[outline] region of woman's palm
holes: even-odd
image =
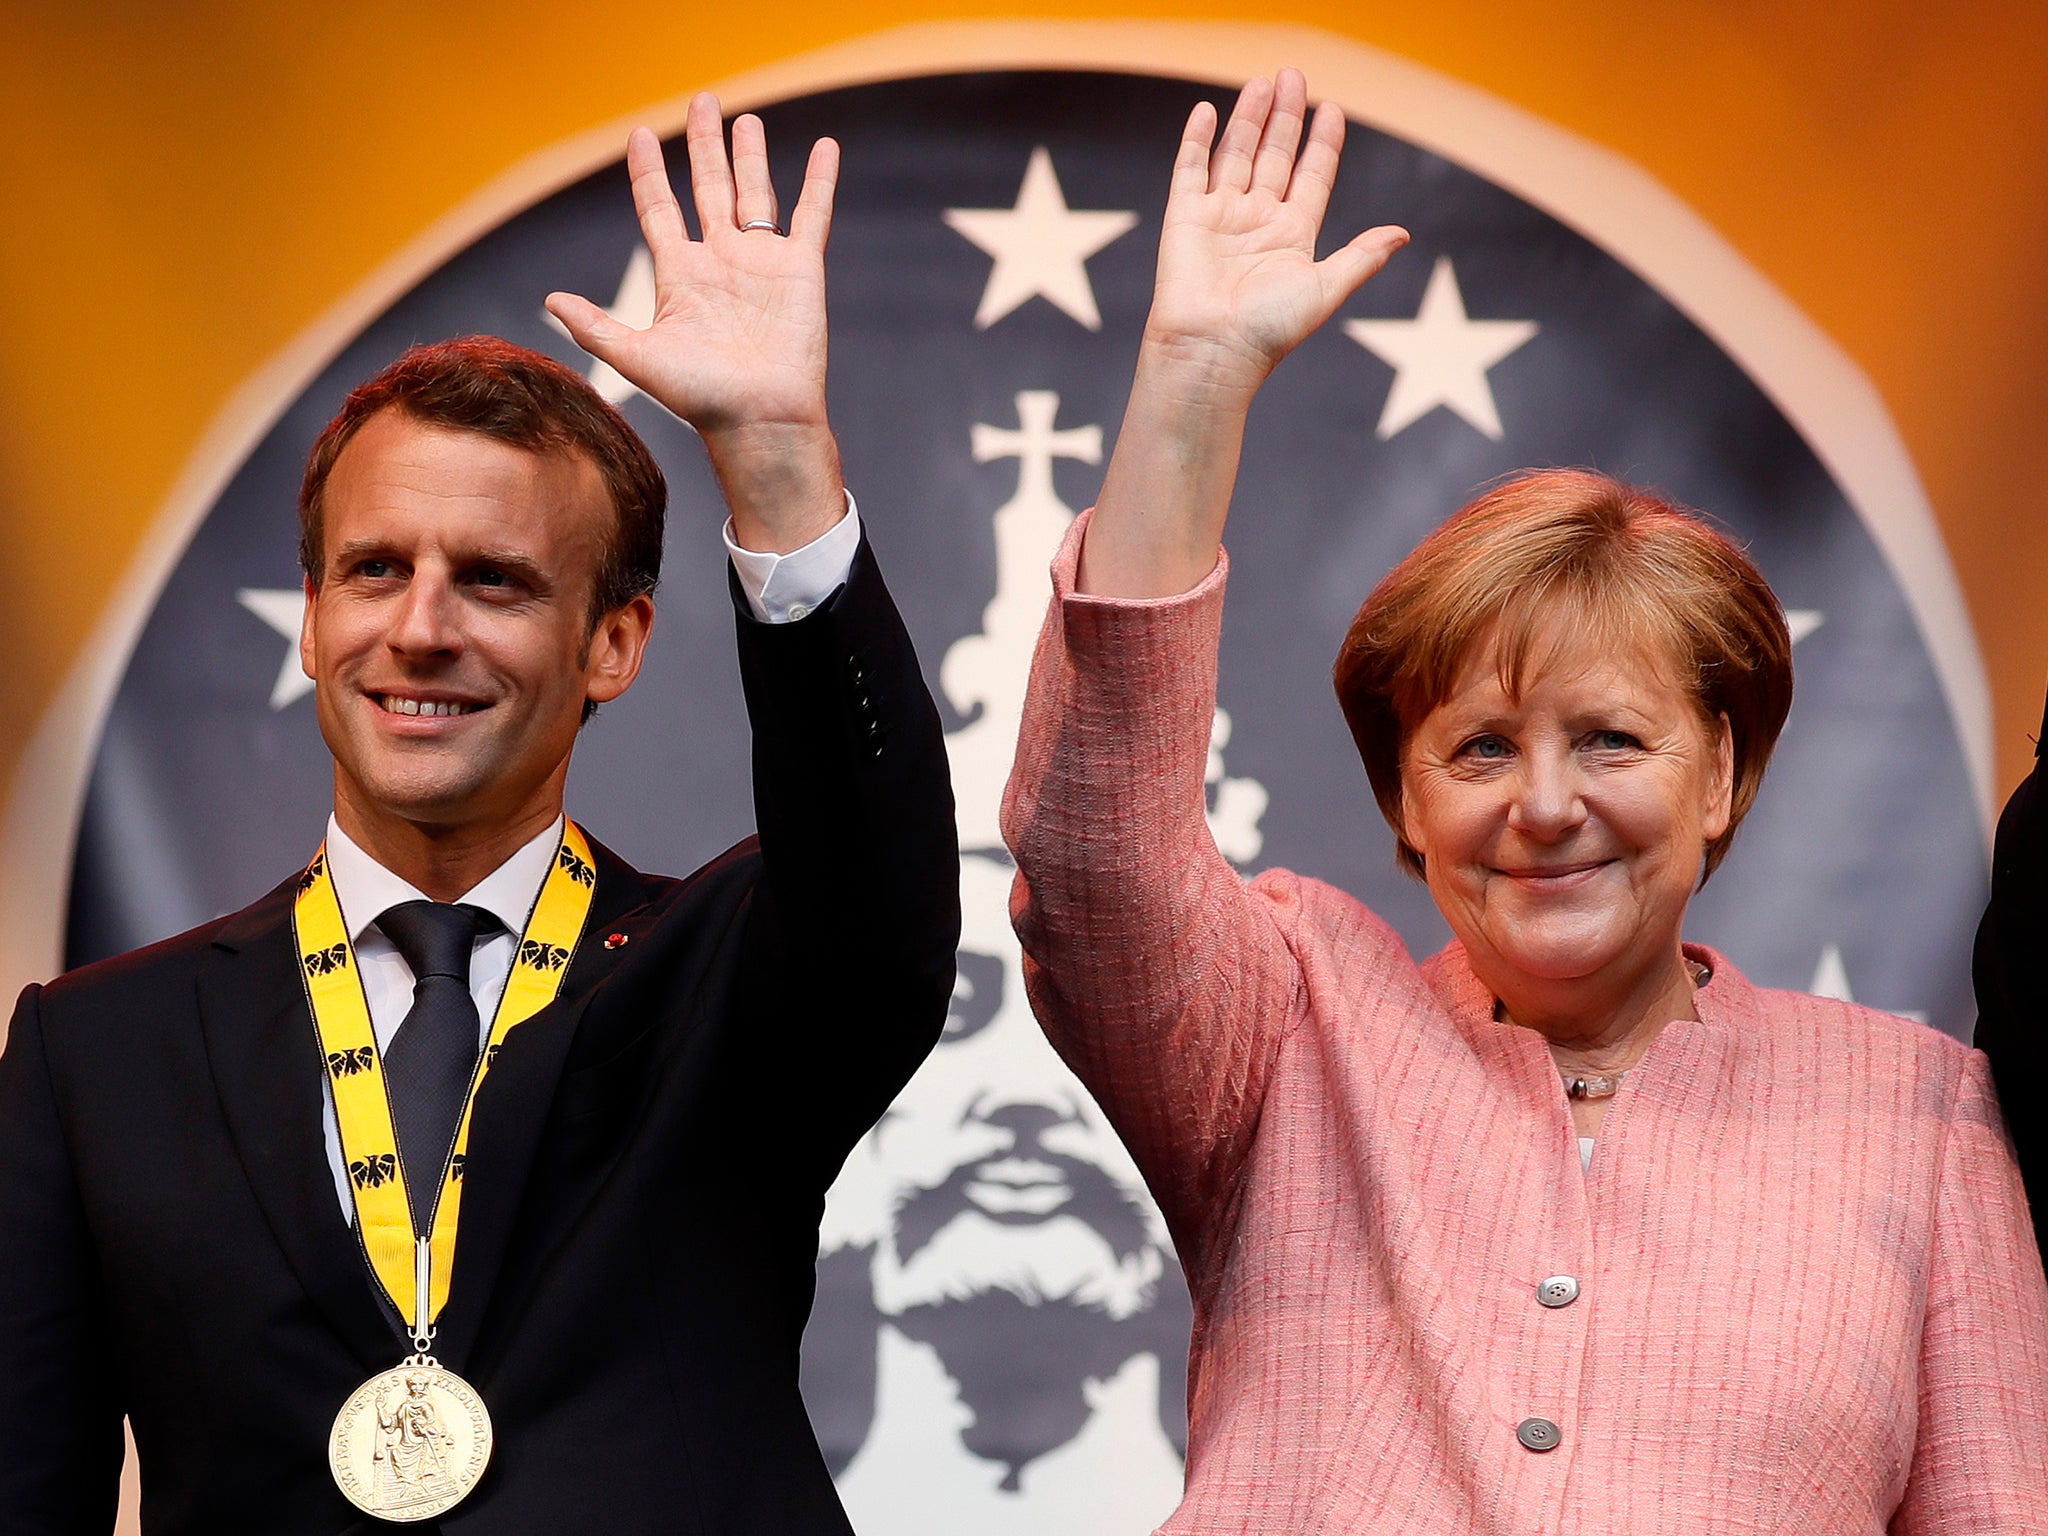
[[[1204,102],[1190,117],[1176,161],[1162,235],[1150,330],[1156,338],[1178,348],[1206,352],[1242,371],[1251,387],[1336,310],[1408,237],[1391,225],[1368,230],[1318,263],[1313,252],[1336,176],[1344,129],[1342,113],[1327,104],[1308,117],[1305,83],[1297,71],[1283,71],[1277,81],[1248,84],[1229,123],[1217,138],[1214,109]]]

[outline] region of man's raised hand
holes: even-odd
[[[717,98],[702,92],[689,105],[686,134],[700,238],[690,238],[655,135],[642,127],[629,137],[627,161],[640,226],[653,260],[656,289],[655,319],[644,331],[618,323],[590,300],[562,292],[548,295],[546,305],[579,344],[699,431],[721,479],[741,544],[757,549],[794,550],[837,520],[845,506],[826,411],[827,336],[824,267],[839,160],[837,143],[823,138],[812,148],[802,189],[782,234],[761,121],[750,113],[734,120],[729,159]]]
[[[1308,118],[1306,82],[1298,70],[1283,69],[1275,80],[1255,79],[1245,87],[1219,139],[1214,108],[1203,102],[1191,113],[1177,154],[1162,232],[1156,284],[1146,341],[1214,372],[1216,384],[1254,391],[1276,364],[1320,325],[1409,239],[1405,230],[1386,225],[1365,231],[1318,263],[1314,248],[1334,184],[1345,130],[1342,110],[1325,102]]]

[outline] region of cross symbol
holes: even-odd
[[[1052,479],[1054,458],[1073,458],[1092,464],[1101,461],[1101,428],[1096,425],[1055,431],[1060,396],[1052,390],[1018,391],[1014,402],[1021,428],[1015,430],[976,423],[972,428],[970,446],[974,462],[986,463],[1006,456],[1021,459],[1017,500],[1056,500]]]

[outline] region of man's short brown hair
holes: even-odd
[[[1758,570],[1735,544],[1698,515],[1655,493],[1588,471],[1546,470],[1518,475],[1471,502],[1428,536],[1368,597],[1346,634],[1334,667],[1335,688],[1383,814],[1395,831],[1403,866],[1420,874],[1421,858],[1402,833],[1401,762],[1409,732],[1448,695],[1477,644],[1492,647],[1509,697],[1518,697],[1539,641],[1562,614],[1585,636],[1615,654],[1648,654],[1690,698],[1710,731],[1728,720],[1734,766],[1730,824],[1705,850],[1702,880],[1718,866],[1755,798],[1792,697],[1791,638],[1779,603]]]
[[[496,337],[475,335],[412,348],[352,392],[312,448],[300,491],[300,564],[316,589],[323,579],[323,495],[329,475],[344,448],[366,421],[384,409],[398,409],[425,424],[470,432],[535,453],[585,454],[600,472],[614,509],[614,523],[602,546],[592,599],[591,624],[639,596],[652,593],[659,581],[666,505],[666,481],[648,449],[628,423],[583,377],[547,356]]]

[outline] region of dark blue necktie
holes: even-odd
[[[414,1000],[383,1059],[395,1132],[416,1232],[426,1236],[479,1052],[480,1017],[470,991],[470,962],[475,939],[502,926],[496,917],[478,907],[419,900],[396,905],[382,914],[377,925],[403,956],[415,975]]]

